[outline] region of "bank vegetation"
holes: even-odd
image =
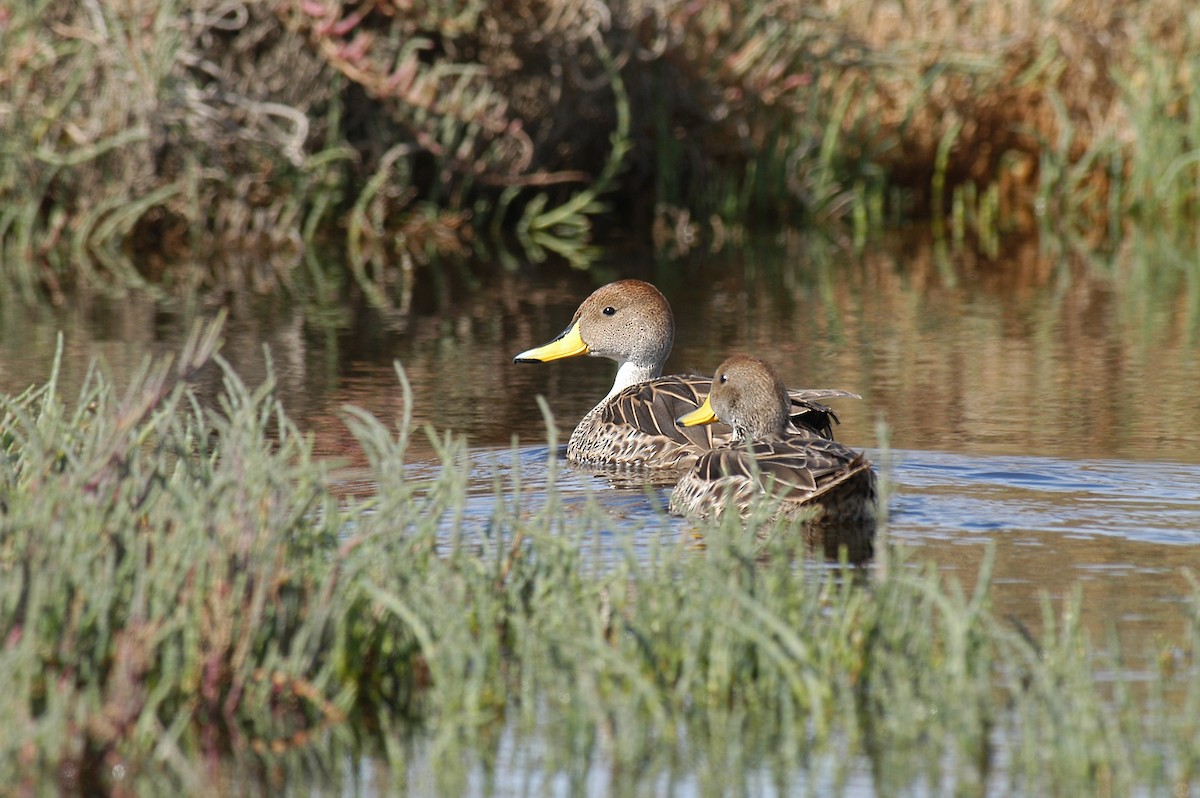
[[[1089,247],[1111,247],[1129,219],[1192,228],[1200,176],[1196,69],[1200,66],[1200,18],[1182,0],[981,2],[861,0],[715,2],[539,0],[494,3],[297,0],[124,0],[42,0],[0,8],[0,251],[8,284],[27,296],[63,297],[74,285],[262,290],[292,283],[329,263],[312,253],[334,250],[341,274],[321,276],[356,285],[379,302],[434,260],[480,254],[502,264],[508,251],[587,266],[598,244],[622,238],[672,251],[729,244],[748,226],[835,222],[862,235],[890,221],[921,218],[988,241],[1048,225],[1073,232]]]

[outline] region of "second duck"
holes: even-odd
[[[738,355],[728,359],[717,369],[710,392],[701,407],[677,419],[683,428],[712,423],[719,419],[732,425],[734,440],[701,456],[675,486],[670,498],[670,510],[679,514],[698,516],[718,515],[733,509],[745,517],[758,500],[766,496],[775,503],[773,515],[801,519],[812,527],[847,526],[869,539],[872,534],[876,509],[876,478],[868,457],[840,443],[803,431],[788,431],[788,395],[775,369],[760,359]]]

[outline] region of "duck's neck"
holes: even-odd
[[[612,388],[604,400],[612,397],[629,386],[657,378],[661,375],[661,365],[653,365],[641,364],[630,361],[621,362]]]
[[[732,423],[734,439],[746,442],[771,438],[786,437],[788,416],[784,412],[780,417],[756,418],[751,419],[747,422],[742,420],[737,420]]]

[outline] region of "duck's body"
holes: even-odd
[[[713,387],[701,407],[677,420],[684,428],[718,419],[733,425],[733,441],[700,456],[671,492],[670,508],[675,513],[693,516],[719,515],[732,508],[745,517],[764,496],[773,503],[773,516],[802,519],[812,528],[843,526],[858,529],[870,539],[876,510],[876,480],[870,461],[860,452],[809,432],[788,430],[787,394],[773,368],[759,359],[735,355],[719,367]]]
[[[733,432],[727,424],[716,424],[684,428],[676,425],[675,418],[701,407],[711,387],[711,378],[694,375],[671,375],[636,383],[606,398],[584,416],[572,433],[566,447],[569,462],[595,467],[622,467],[672,471],[689,467],[699,455],[729,441]],[[845,392],[818,389],[791,391],[792,423],[796,430],[803,429],[815,437],[831,437],[836,416],[830,408],[815,401],[823,398],[853,396]]]
[[[517,355],[513,362],[541,362],[582,355],[606,357],[619,363],[612,390],[577,424],[567,444],[568,462],[595,467],[666,471],[676,471],[690,466],[700,454],[726,442],[732,433],[729,427],[681,429],[674,419],[701,406],[712,384],[709,378],[692,375],[660,376],[673,344],[674,320],[667,299],[651,284],[636,280],[621,280],[600,287],[581,304],[565,331],[549,343]],[[844,391],[817,389],[791,392],[792,411],[791,430],[829,438],[837,418],[832,409],[818,402],[823,399],[859,396]]]
[[[678,514],[702,517],[720,514],[732,506],[743,516],[748,515],[756,502],[768,494],[775,503],[774,516],[796,519],[819,525],[873,521],[875,513],[875,477],[870,459],[835,441],[802,435],[783,435],[745,442],[732,442],[701,455],[677,483],[671,494],[670,509]]]

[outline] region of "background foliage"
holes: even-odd
[[[1200,17],[1178,0],[1108,3],[1035,0],[1026,3],[834,0],[818,3],[553,0],[478,2],[159,0],[41,0],[0,9],[1,240],[4,265],[25,293],[60,293],[73,282],[264,288],[291,281],[308,249],[324,243],[346,248],[351,273],[366,291],[385,293],[423,263],[514,236],[534,258],[553,252],[586,266],[599,225],[651,237],[661,247],[698,240],[718,246],[749,219],[775,223],[848,217],[861,228],[888,218],[953,215],[984,238],[1047,220],[1080,231],[1095,246],[1109,246],[1130,213],[1184,225],[1193,216],[1197,182],[1195,72],[1200,54]]]

